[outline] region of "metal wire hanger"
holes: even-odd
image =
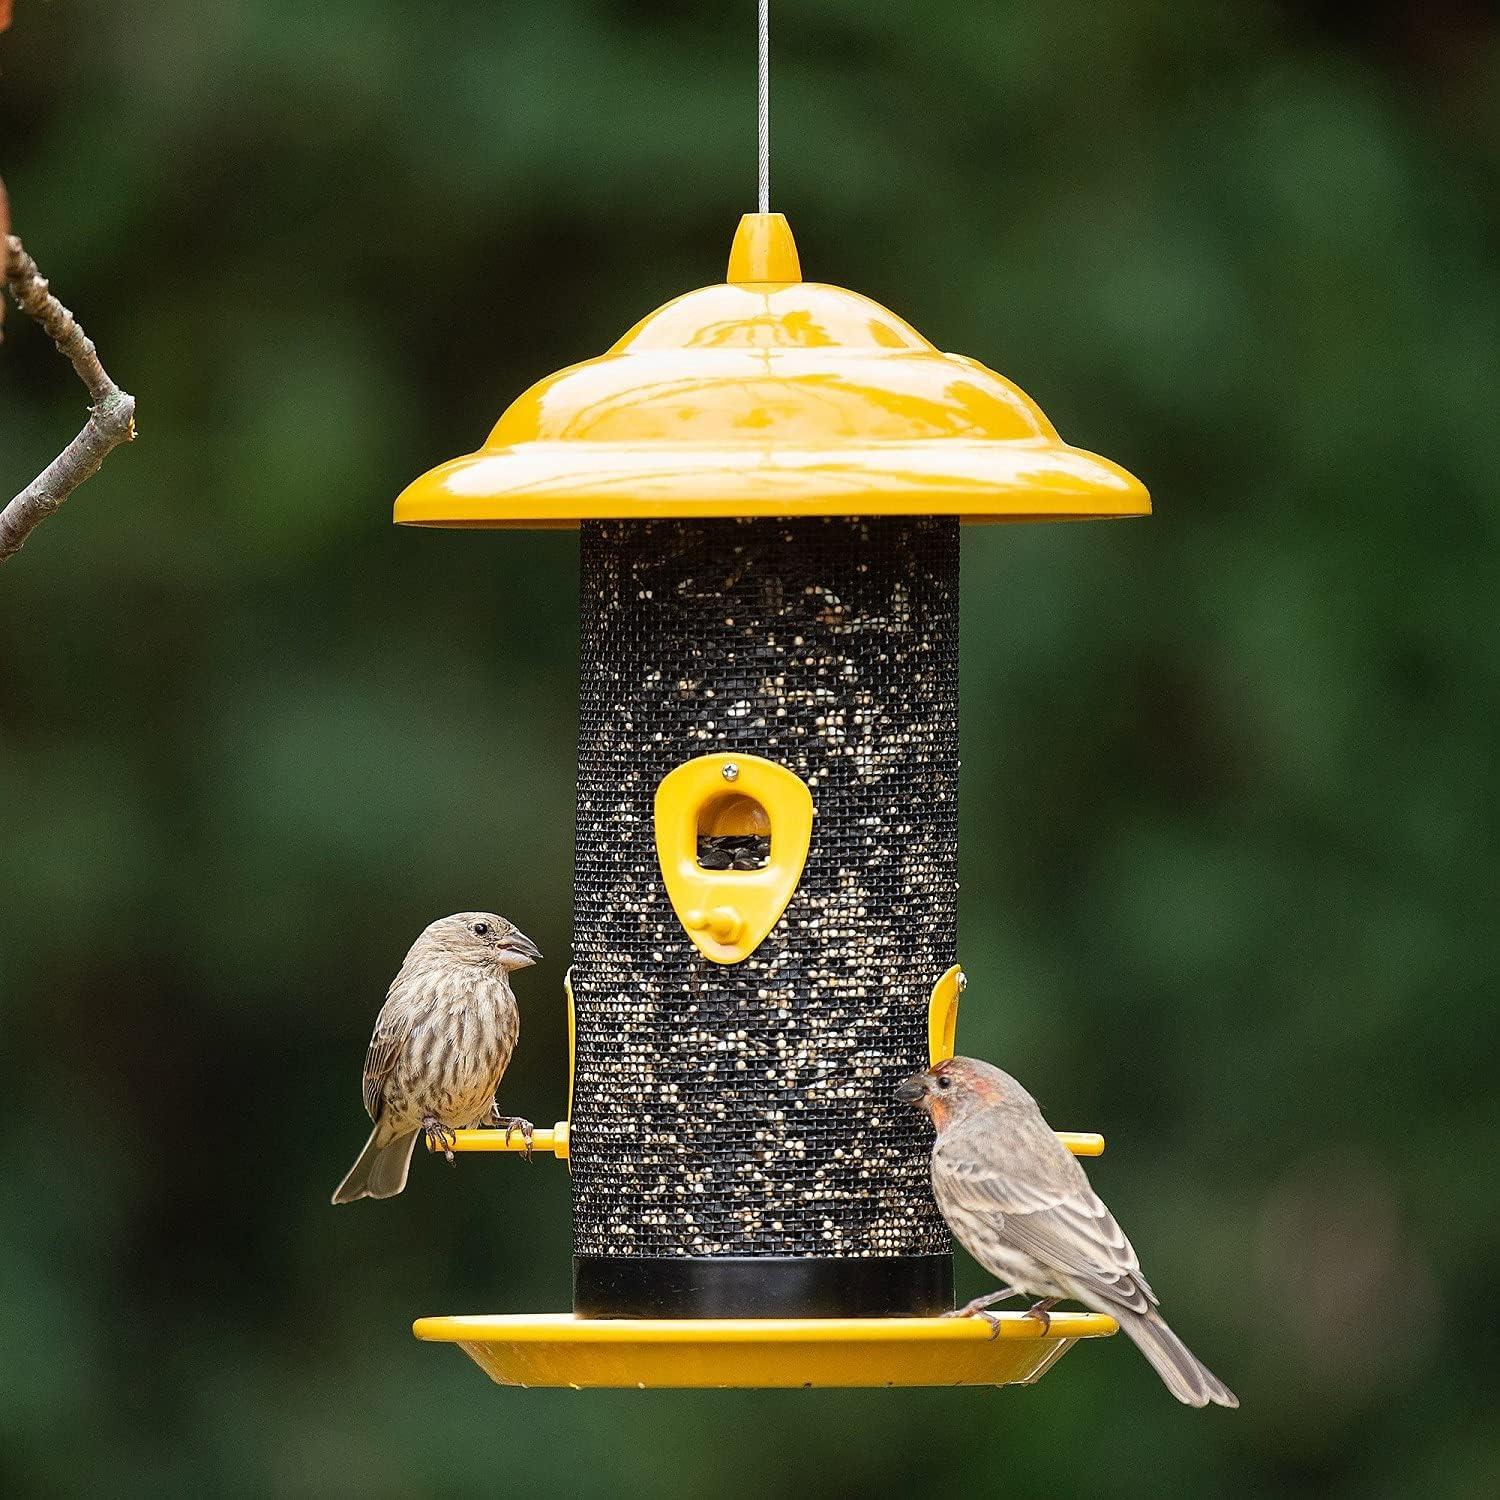
[[[769,0],[758,0],[758,212],[763,215],[770,213],[769,132]]]

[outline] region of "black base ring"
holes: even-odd
[[[640,1258],[574,1256],[574,1309],[578,1316],[600,1318],[779,1318],[936,1316],[953,1308],[953,1268],[949,1254],[890,1258],[758,1257],[686,1257]]]

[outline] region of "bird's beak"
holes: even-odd
[[[536,963],[543,955],[534,942],[517,930],[506,941],[505,950],[508,956],[516,960],[514,967],[525,967]]]
[[[909,1076],[896,1087],[895,1094],[900,1101],[915,1105],[919,1104],[926,1094],[926,1075],[920,1073]]]

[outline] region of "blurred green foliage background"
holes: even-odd
[[[358,1070],[381,990],[422,923],[453,908],[501,908],[548,953],[521,981],[527,1036],[504,1098],[539,1122],[563,1110],[576,640],[572,535],[397,532],[388,505],[409,477],[479,442],[505,402],[537,376],[602,349],[656,303],[720,276],[737,214],[753,205],[753,3],[22,2],[0,50],[0,157],[19,232],[139,404],[140,435],[0,572],[0,1478],[6,1495],[752,1495],[1481,1496],[1500,1473],[1497,1397],[1496,790],[1500,726],[1500,29],[1489,7],[1049,0],[802,0],[774,17],[774,197],[796,226],[807,274],[858,288],[1021,383],[1071,438],[1145,477],[1158,507],[1149,523],[970,530],[965,540],[964,1048],[1026,1078],[1058,1127],[1104,1129],[1112,1147],[1092,1175],[1134,1236],[1176,1326],[1243,1397],[1239,1414],[1179,1410],[1124,1341],[1078,1348],[1034,1390],[726,1394],[498,1392],[455,1352],[415,1344],[406,1323],[420,1312],[563,1308],[570,1278],[566,1172],[555,1162],[419,1162],[403,1199],[332,1212],[326,1198],[364,1136]],[[20,489],[82,419],[80,389],[43,337],[13,314],[0,358],[0,495]]]

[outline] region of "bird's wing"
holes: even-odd
[[[991,1220],[994,1228],[1008,1243],[1102,1299],[1143,1313],[1158,1300],[1141,1272],[1134,1249],[1106,1205],[1094,1194],[1078,1164],[1039,1119],[1040,1129],[1017,1143],[1014,1133],[988,1129],[965,1130],[961,1149],[934,1153],[934,1186],[940,1202]]]
[[[1070,1279],[1137,1313],[1144,1313],[1158,1300],[1142,1273],[1135,1250],[1107,1207],[1090,1188],[1037,1213],[1008,1216],[1004,1227],[1014,1245],[1063,1272]]]
[[[381,1012],[371,1039],[363,1071],[363,1099],[366,1110],[372,1121],[379,1122],[384,1104],[384,1083],[397,1061],[412,1029],[414,1013],[410,1007],[394,1008],[388,1004]]]

